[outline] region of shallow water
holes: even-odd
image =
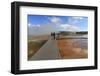
[[[74,42],[74,47],[78,47],[83,49],[87,49],[88,47],[88,39],[84,39],[80,38],[81,39],[72,39]]]

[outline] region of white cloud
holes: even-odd
[[[61,24],[63,25],[59,25],[61,26],[63,30],[70,31],[78,31],[80,28],[74,25],[65,24]]]
[[[40,25],[38,24],[35,25],[35,24],[28,23],[28,26],[31,27],[40,27]]]
[[[28,26],[31,26],[30,22],[29,24],[28,22]]]
[[[60,24],[61,23],[61,19],[57,17],[50,17],[48,18],[52,23],[56,24]]]
[[[69,24],[62,24],[60,25],[61,27],[66,29],[67,26],[68,28]]]
[[[74,19],[79,19],[80,20],[84,18],[82,17],[71,17]]]
[[[28,23],[28,26],[31,27],[36,26],[32,24],[30,24],[32,23]]]
[[[39,27],[42,26],[38,24],[35,26]]]
[[[72,18],[71,16],[68,20],[68,24],[75,25],[81,21],[79,20],[83,20],[84,18],[85,17],[74,16]]]

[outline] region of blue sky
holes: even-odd
[[[33,28],[31,32],[37,31],[37,33],[39,29],[39,33],[41,31],[42,32],[44,30],[49,29],[47,31],[48,33],[54,31],[54,30],[57,31],[87,31],[88,29],[88,17],[74,16],[55,16],[41,15],[28,15],[27,18],[28,16],[28,20],[27,24],[28,22],[28,27],[32,27]],[[45,30],[44,32],[46,32]]]

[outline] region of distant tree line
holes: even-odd
[[[82,31],[76,32],[64,31],[60,31],[58,32],[51,32],[51,35],[53,39],[59,38],[59,36],[72,35],[83,35],[88,34],[88,31]]]
[[[76,32],[76,34],[88,34],[88,31],[82,31],[80,32]]]
[[[88,31],[82,31],[76,32],[64,31],[58,31],[60,32],[55,34],[62,35],[77,35],[75,34],[79,35],[77,34],[81,35],[88,34]]]

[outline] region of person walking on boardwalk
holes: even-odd
[[[51,38],[52,36],[54,40],[56,37],[55,36],[55,32],[53,32],[52,34],[51,32]]]

